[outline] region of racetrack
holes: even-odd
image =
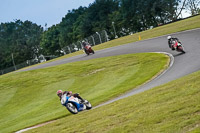
[[[73,57],[64,59],[36,66],[26,69],[22,70],[24,71],[42,68],[56,65],[61,64],[83,60],[87,60],[95,58],[110,56],[125,54],[132,53],[155,52],[165,52],[170,53],[173,55],[174,59],[173,65],[162,75],[148,83],[132,91],[131,91],[124,95],[107,102],[104,104],[107,104],[122,98],[139,93],[152,88],[159,85],[163,84],[181,77],[196,71],[200,70],[200,29],[196,29],[194,30],[186,31],[173,34],[170,34],[173,36],[179,38],[185,48],[186,54],[181,54],[175,51],[171,51],[168,46],[167,41],[167,35],[165,36],[160,37],[151,39],[128,44],[110,48],[98,51],[93,55],[88,56],[83,54],[84,55],[80,55]],[[104,105],[103,103],[101,106]]]
[[[92,55],[88,56],[84,54],[64,59],[58,60],[44,64],[39,65],[35,66],[25,69],[19,70],[18,72],[22,71],[26,71],[30,70],[43,68],[57,65],[62,64],[84,60],[86,60],[103,57],[118,55],[133,53],[154,52],[164,52],[171,53],[174,57],[174,63],[173,65],[167,73],[160,78],[156,80],[155,86],[174,80],[183,76],[189,74],[198,70],[200,70],[200,28],[198,29],[197,29],[170,34],[174,37],[175,37],[179,38],[185,48],[186,54],[182,54],[175,51],[171,51],[168,46],[167,41],[167,35],[155,38],[137,42],[119,46],[109,48],[97,51],[96,51],[94,55]]]

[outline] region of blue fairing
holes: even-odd
[[[63,106],[67,106],[65,105],[69,102],[73,103],[76,107],[77,107],[78,111],[82,111],[84,109],[84,105],[82,104],[80,104],[76,102],[72,101],[68,101],[70,97],[68,96],[66,96],[66,101],[64,105],[63,103]]]
[[[66,96],[66,102],[63,104],[61,105],[66,106],[66,104],[67,104],[70,97],[68,96]]]
[[[78,104],[80,103],[70,101],[70,102],[75,104],[78,110],[78,111],[82,111],[84,108],[83,109],[84,105],[82,104]]]

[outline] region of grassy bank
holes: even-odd
[[[75,62],[48,68],[18,73],[12,73],[0,76],[0,131],[2,133],[15,131],[23,128],[50,120],[69,115],[68,111],[60,105],[60,102],[56,94],[57,89],[69,90],[80,93],[85,98],[89,100],[94,106],[106,101],[140,85],[149,80],[155,75],[165,68],[169,58],[166,55],[154,53],[144,53],[142,54],[132,54],[102,58],[86,61]]]
[[[28,131],[33,133],[38,132],[50,132],[54,133],[57,132],[61,133],[70,132],[76,132],[99,133],[105,132],[114,133],[124,133],[128,132],[143,133],[143,132],[154,133],[158,132],[165,133],[184,133],[186,132],[199,133],[200,131],[200,71],[192,74],[171,82],[167,84],[160,86],[139,94],[126,98],[105,106],[92,110],[75,115],[63,118],[55,122],[36,129]]]

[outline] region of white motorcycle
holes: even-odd
[[[61,104],[67,108],[69,112],[73,113],[71,114],[76,114],[81,111],[86,110],[88,110],[92,108],[92,106],[90,102],[86,100],[83,102],[81,102],[81,100],[73,96],[68,96],[65,94],[64,94],[61,99]]]

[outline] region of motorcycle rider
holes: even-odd
[[[175,48],[173,46],[173,41],[176,41],[181,44],[181,43],[178,38],[173,38],[170,36],[167,37],[168,41],[169,48],[172,48],[170,49],[175,50]]]
[[[84,48],[87,44],[83,39],[82,44],[82,45]]]
[[[86,47],[85,49],[86,45],[88,45],[83,39],[82,44],[82,46],[86,54]]]
[[[80,96],[78,93],[73,94],[72,91],[65,91],[63,92],[62,90],[58,90],[57,93],[57,95],[60,99],[60,101],[65,93],[67,96],[73,96],[81,100],[81,102],[85,102],[85,100],[81,97]]]

